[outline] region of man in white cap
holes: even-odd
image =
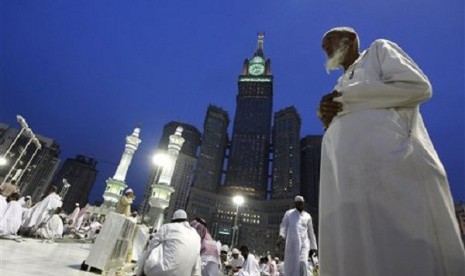
[[[239,270],[242,266],[244,262],[244,258],[241,254],[240,256],[240,252],[237,248],[233,248],[232,251],[231,257],[228,262],[228,266],[226,267],[230,267],[231,271],[231,275],[235,275],[233,274],[239,271]]]
[[[277,245],[281,247],[285,239],[284,271],[286,276],[304,276],[308,275],[308,270],[307,265],[310,251],[316,252],[317,248],[316,238],[314,233],[311,215],[304,210],[304,198],[301,196],[295,196],[295,208],[287,211],[284,216],[281,225]]]
[[[465,275],[465,253],[460,234],[446,172],[427,132],[420,111],[420,105],[432,96],[432,87],[427,77],[415,62],[395,43],[385,39],[376,39],[366,51],[360,52],[358,35],[351,27],[337,27],[326,32],[322,41],[322,47],[327,57],[327,70],[339,69],[343,72],[332,92],[322,97],[317,114],[326,130],[322,142],[321,159],[319,220],[320,246],[320,275]]]
[[[130,217],[131,213],[131,205],[135,199],[134,191],[130,188],[128,188],[125,192],[125,193],[119,200],[116,206],[115,212],[121,214],[125,215],[126,217]]]
[[[146,251],[140,260],[138,265],[139,267],[136,275],[155,276],[171,276],[175,275],[196,276],[201,276],[200,257],[201,240],[196,230],[190,226],[187,220],[187,213],[180,209],[174,212],[171,222],[161,226],[150,241]]]

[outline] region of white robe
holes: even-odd
[[[299,212],[296,208],[286,211],[281,224],[279,235],[286,238],[284,259],[285,263],[284,265],[285,275],[294,276],[299,276],[302,270],[305,276],[306,270],[310,249],[317,249],[316,239],[313,228],[312,219],[309,213],[305,211]]]
[[[26,220],[23,226],[28,227],[39,227],[41,223],[48,219],[53,211],[57,208],[62,206],[62,202],[60,196],[55,193],[50,194],[41,201],[31,208],[30,215]]]
[[[7,204],[6,198],[2,195],[0,195],[0,218],[2,218],[5,211],[8,203]]]
[[[72,212],[70,215],[69,213],[68,220],[72,220],[72,225],[76,224],[77,218],[79,214],[80,210],[80,208],[79,207],[75,207],[75,208]]]
[[[394,43],[384,40],[377,40],[360,57],[339,80],[335,89],[343,94],[337,99],[343,103],[343,111],[334,118],[324,136],[322,145],[320,185],[320,276],[337,275],[420,275],[424,276],[465,275],[465,254],[458,230],[453,204],[445,171],[430,140],[419,112],[419,104],[431,96],[431,88],[428,79],[412,60]]]
[[[188,222],[177,222],[165,224],[161,227],[150,241],[147,251],[141,259],[140,263],[146,276],[170,276],[174,275],[197,276],[201,276],[200,263],[200,252],[201,242],[200,237],[195,229],[190,226]],[[141,271],[138,271],[139,276]]]
[[[54,239],[61,238],[63,233],[63,228],[64,228],[63,224],[62,219],[58,214],[54,214],[47,222],[46,224],[37,230],[36,235],[46,239]]]
[[[238,273],[238,276],[260,276],[260,268],[257,260],[254,255],[249,253],[242,266]]]
[[[20,202],[16,201],[10,201],[7,205],[5,211],[3,215],[0,219],[0,236],[15,235],[18,231],[21,225],[22,219],[23,209]]]

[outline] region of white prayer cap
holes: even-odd
[[[29,199],[32,197],[28,195],[24,198]]]
[[[172,220],[181,219],[187,219],[187,214],[184,210],[180,209],[179,209],[173,213],[173,215]]]
[[[221,251],[227,251],[225,252],[229,251],[229,249],[228,245],[224,244],[226,245],[224,245],[221,247]]]
[[[295,202],[304,202],[304,198],[301,196],[296,196],[295,198]]]
[[[232,254],[239,254],[240,253],[238,249],[236,248],[235,247],[232,251]]]
[[[75,203],[75,206],[78,207],[79,207],[79,203]]]
[[[128,188],[125,193],[125,194],[129,193],[133,193],[133,190],[130,188]]]

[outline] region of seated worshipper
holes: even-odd
[[[27,197],[22,197],[18,200],[23,208],[30,208],[32,205],[31,197],[29,196],[25,196]]]
[[[33,232],[52,215],[57,208],[62,206],[62,202],[60,196],[56,194],[57,188],[56,186],[51,186],[47,195],[42,201],[38,202],[35,206],[31,208],[29,216],[25,221],[23,225],[28,231]]]
[[[18,201],[19,197],[19,193],[12,193],[7,199],[7,204],[4,212],[0,219],[0,237],[5,238],[13,238],[13,239],[17,238],[16,234],[21,226],[23,209],[20,202]]]
[[[117,213],[125,215],[126,217],[130,217],[131,215],[131,205],[135,199],[136,198],[132,189],[131,190],[130,188],[126,190],[125,194],[121,197],[117,203],[115,211]]]
[[[11,182],[6,182],[0,185],[0,194],[4,196],[6,198],[13,193],[19,193],[19,188],[16,184],[16,180],[12,180]]]
[[[249,253],[249,250],[247,246],[244,245],[240,247],[240,250],[241,254],[244,258],[244,262],[241,268],[238,273],[238,276],[260,276],[260,270],[259,265],[254,255]]]
[[[220,260],[220,249],[217,242],[212,238],[207,228],[206,223],[203,219],[197,218],[190,222],[190,225],[196,230],[199,235],[201,239],[201,247],[200,251],[201,259],[201,272],[202,276],[219,276]]]
[[[150,241],[147,250],[143,255],[139,263],[139,268],[136,275],[157,276],[186,276],[201,275],[200,266],[200,256],[201,240],[195,229],[192,228],[187,221],[187,215],[185,211],[180,209],[174,212],[171,222],[161,226]]]
[[[270,270],[269,261],[267,256],[265,256],[260,258],[259,266],[260,270],[260,275],[263,276],[269,276],[271,275]]]
[[[63,221],[59,214],[61,211],[61,207],[58,207],[55,211],[55,212],[47,222],[35,232],[35,235],[42,238],[53,241],[56,239],[62,238],[63,232]]]
[[[227,268],[230,268],[230,274],[228,275],[236,275],[233,273],[237,273],[242,266],[244,262],[244,258],[241,254],[240,256],[240,252],[237,248],[233,248],[231,256],[227,264]]]
[[[79,203],[75,203],[75,207],[73,211],[68,215],[68,221],[71,220],[74,222],[76,222],[80,211],[80,207]]]

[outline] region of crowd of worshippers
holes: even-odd
[[[34,204],[33,203],[30,196],[21,196],[15,181],[3,183],[0,187],[0,238],[21,241],[23,237],[41,238],[47,241],[52,242],[60,239],[67,238],[93,241],[100,230],[103,222],[93,218],[89,218],[85,208],[80,208],[78,202],[72,213],[66,214],[62,209],[62,199],[56,192],[57,186],[51,186],[46,195],[42,200]]]
[[[175,211],[170,222],[163,225],[151,236],[146,247],[138,261],[135,271],[136,276],[173,275],[201,275],[216,276],[221,275],[244,276],[273,276],[284,275],[284,263],[277,257],[273,257],[268,254],[259,257],[254,254],[254,250],[245,245],[230,249],[228,245],[224,245],[212,238],[206,224],[205,220],[198,218],[188,220],[187,214],[183,209]],[[309,258],[309,272],[313,269]]]

